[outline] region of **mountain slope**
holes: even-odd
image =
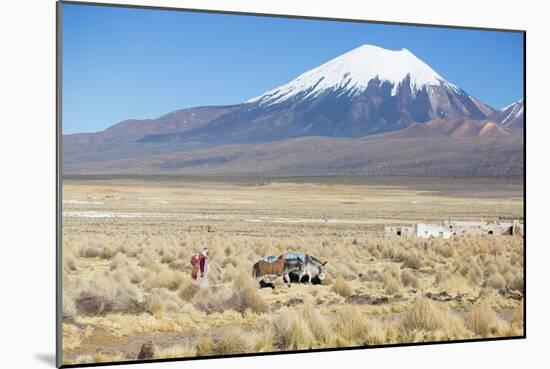
[[[137,159],[123,159],[93,163],[65,165],[65,173],[164,174],[203,174],[309,176],[336,175],[400,175],[423,176],[494,176],[521,175],[523,171],[523,154],[521,137],[515,135],[504,137],[475,137],[457,138],[453,137],[427,138],[397,138],[387,134],[358,138],[305,137],[265,143],[226,145],[192,151],[149,156]]]
[[[513,131],[491,120],[477,120],[461,117],[456,118],[439,118],[423,123],[415,123],[402,130],[393,132],[387,134],[388,137],[397,138],[440,138],[444,137],[453,138],[484,137],[508,137],[514,135]]]

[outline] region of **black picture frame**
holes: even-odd
[[[56,145],[55,153],[56,167],[56,316],[56,367],[61,368],[70,368],[167,362],[178,362],[196,360],[208,360],[226,358],[296,354],[359,350],[378,348],[411,347],[416,346],[439,345],[527,339],[527,260],[526,256],[527,242],[527,136],[527,82],[526,78],[527,72],[527,31],[522,29],[493,28],[478,26],[468,26],[404,22],[326,17],[289,14],[277,14],[203,9],[111,3],[58,0],[56,4]],[[327,21],[336,22],[361,23],[418,27],[424,27],[519,33],[523,35],[523,77],[524,115],[525,123],[523,129],[523,221],[524,226],[523,249],[524,266],[523,270],[524,290],[523,317],[523,335],[502,337],[465,339],[442,341],[405,343],[347,347],[248,353],[223,355],[186,357],[178,358],[134,360],[62,365],[62,358],[62,221],[62,126],[63,122],[62,105],[62,4],[70,4],[94,7],[107,7],[156,10],[179,12],[204,13],[246,16]]]

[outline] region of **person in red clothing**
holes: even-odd
[[[193,282],[203,287],[208,286],[208,280],[207,276],[210,269],[208,261],[208,256],[209,250],[205,247],[197,254],[193,255],[191,259],[192,271],[191,275]]]

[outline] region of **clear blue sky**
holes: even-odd
[[[392,49],[407,48],[448,80],[489,105],[499,108],[523,97],[523,34],[517,33],[338,22],[166,11],[63,4],[63,132],[67,133],[100,131],[124,119],[155,118],[178,109],[196,106],[233,104],[241,102],[283,83],[312,68],[365,43]]]

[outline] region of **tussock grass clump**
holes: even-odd
[[[249,339],[252,343],[251,345],[253,352],[270,352],[274,351],[273,342],[273,337],[272,333],[269,329],[261,332],[255,333],[250,334]]]
[[[417,298],[411,309],[408,310],[401,323],[401,327],[406,331],[421,330],[432,331],[443,328],[444,318],[442,312],[436,308],[434,304],[430,300],[422,298]]]
[[[109,268],[111,271],[124,268],[125,269],[129,268],[128,267],[128,263],[129,263],[127,256],[124,254],[119,252],[116,255],[111,261]]]
[[[243,273],[235,281],[233,285],[234,291],[231,296],[226,302],[227,307],[239,312],[243,313],[248,309],[256,313],[262,313],[268,311],[268,305],[259,293],[258,293],[256,285],[252,278],[248,275]]]
[[[209,287],[211,288],[200,288],[194,295],[191,299],[191,303],[199,310],[207,314],[210,314],[218,312],[222,312],[227,309],[226,302],[231,297],[232,291],[228,288],[223,287],[217,288]]]
[[[521,335],[523,334],[524,322],[524,307],[523,302],[515,308],[512,316],[511,325],[511,330],[514,335]]]
[[[155,288],[151,290],[148,300],[149,311],[158,316],[162,316],[166,312],[176,312],[180,310],[182,306],[181,302],[176,293],[171,292],[164,288]]]
[[[77,261],[74,255],[72,254],[67,254],[63,256],[63,267],[64,271],[69,272],[75,272],[77,269]]]
[[[396,275],[397,273],[393,272],[389,269],[387,269],[383,272],[382,276],[384,288],[387,294],[392,295],[398,292],[399,292],[400,288],[401,287]]]
[[[472,284],[474,285],[478,285],[482,279],[483,277],[483,273],[480,268],[476,265],[470,268],[467,268],[466,273],[464,274],[466,279]]]
[[[311,332],[316,339],[317,345],[323,346],[328,344],[331,340],[331,333],[326,321],[311,303],[306,303],[302,308],[301,315],[308,326]]]
[[[506,286],[506,281],[500,273],[496,272],[495,271],[486,281],[486,286],[492,288],[499,290]]]
[[[368,339],[368,322],[358,307],[354,305],[350,305],[342,308],[338,311],[333,324],[333,330],[341,340],[349,345],[365,344]]]
[[[191,300],[200,289],[200,286],[197,285],[189,281],[189,282],[185,283],[185,282],[181,284],[179,290],[178,289],[178,294],[181,299],[185,301],[191,301]]]
[[[81,342],[81,334],[77,326],[71,324],[67,324],[63,323],[62,326],[62,333],[63,347],[66,349],[74,349],[80,346]]]
[[[383,282],[382,274],[375,270],[371,270],[366,272],[361,275],[360,280],[363,282],[372,282],[374,281],[379,282]]]
[[[65,291],[63,291],[62,300],[62,318],[65,319],[73,319],[77,312],[74,302],[74,301]]]
[[[447,243],[444,243],[446,244],[436,246],[435,248],[435,252],[440,255],[446,258],[449,258],[453,256],[455,251],[453,247]]]
[[[210,335],[202,337],[198,340],[195,348],[197,356],[208,356],[217,355],[236,354],[250,352],[251,347],[248,342],[243,336],[244,335],[235,329],[228,329],[217,335]]]
[[[110,362],[123,361],[128,359],[127,357],[122,354],[109,354],[100,352],[93,355],[91,362],[95,362],[99,363],[106,362]]]
[[[338,276],[331,288],[331,291],[336,293],[344,297],[347,297],[351,296],[354,292],[352,288],[351,287],[342,276]]]
[[[156,264],[154,255],[150,252],[145,252],[141,254],[137,265],[143,268],[147,268],[147,269],[152,267]]]
[[[150,271],[146,278],[147,286],[150,288],[166,288],[170,290],[177,290],[181,283],[184,278],[183,273],[173,270],[166,266],[167,265],[161,264],[163,265],[156,270]]]
[[[452,295],[459,294],[468,294],[472,295],[476,293],[476,287],[471,285],[471,283],[465,278],[460,275],[452,275],[452,276],[437,284],[443,290]]]
[[[96,245],[88,245],[90,246],[85,246],[80,249],[79,254],[81,257],[88,258],[96,258],[100,256],[101,254],[101,247]]]
[[[418,288],[418,279],[414,273],[414,272],[409,269],[405,269],[401,274],[401,283],[403,283],[403,286],[407,286],[415,288]]]
[[[176,252],[173,250],[167,250],[162,253],[160,260],[160,262],[164,264],[168,264],[172,263],[177,260]]]
[[[144,297],[141,289],[131,283],[128,277],[123,271],[118,271],[113,273],[107,272],[96,272],[83,281],[80,281],[78,287],[72,289],[77,314],[86,316],[101,315],[109,313],[126,313],[126,314],[143,312],[145,310]]]
[[[501,321],[492,308],[485,302],[482,303],[473,308],[465,317],[465,324],[470,330],[483,337],[498,335],[499,331],[501,328]]]
[[[101,251],[101,253],[100,257],[107,260],[111,259],[118,253],[118,249],[114,247],[110,246],[104,246]]]
[[[401,281],[404,286],[409,286],[414,288],[418,288],[419,284],[418,279],[412,270],[406,269],[402,272],[401,277]]]
[[[215,344],[212,352],[216,355],[234,354],[250,352],[250,347],[248,343],[244,338],[243,335],[236,330],[231,329],[224,332],[218,339],[214,341]]]
[[[145,276],[145,271],[141,268],[137,266],[129,266],[127,270],[127,275],[131,283],[136,284],[138,284],[142,282]]]
[[[423,265],[422,261],[420,257],[417,253],[409,253],[405,258],[403,262],[403,266],[406,268],[416,269],[420,269]]]
[[[436,284],[440,284],[445,281],[449,279],[452,275],[450,271],[446,268],[443,268],[441,267],[436,270],[436,276],[435,280]]]
[[[509,287],[512,289],[518,290],[522,292],[524,292],[524,281],[523,274],[519,273],[521,274],[516,275],[514,279],[510,282]]]
[[[206,356],[213,355],[214,349],[215,344],[214,341],[210,335],[206,336],[204,336],[199,338],[197,341],[195,349],[197,356]]]
[[[304,320],[299,318],[291,312],[287,310],[288,311],[283,311],[273,320],[272,333],[273,334],[272,341],[274,347],[280,350],[298,350],[311,348],[315,343],[315,339],[308,326]]]
[[[182,343],[184,344],[179,344],[165,348],[161,348],[157,350],[155,358],[159,359],[168,358],[172,358],[191,357],[196,356],[196,348],[192,346],[188,343]]]

